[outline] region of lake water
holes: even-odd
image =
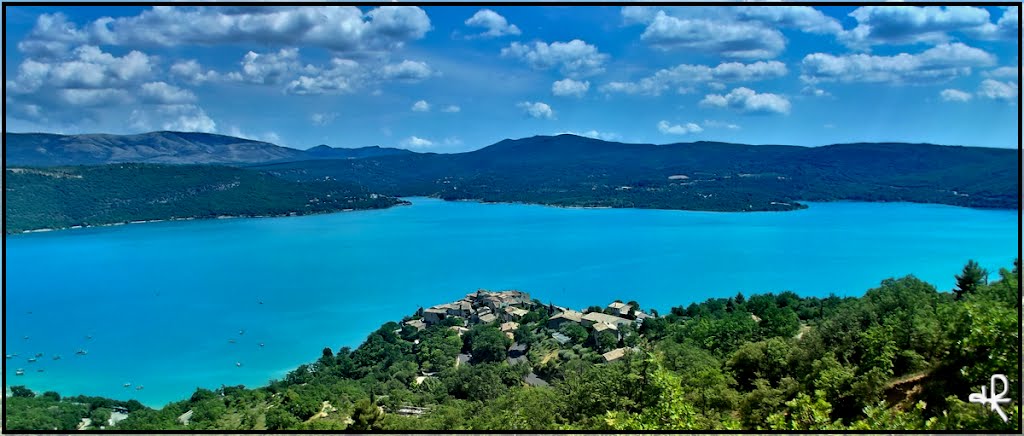
[[[456,300],[477,289],[521,289],[544,301],[579,308],[623,298],[660,311],[712,297],[792,290],[803,295],[859,295],[888,277],[914,274],[946,291],[954,285],[953,277],[971,257],[993,271],[1010,265],[1017,254],[1017,212],[968,209],[934,205],[847,203],[812,204],[808,210],[780,213],[720,213],[619,209],[596,210],[566,209],[530,205],[484,204],[415,198],[412,206],[382,210],[301,217],[170,222],[6,236],[6,354],[20,353],[4,363],[8,385],[23,384],[32,389],[136,399],[154,407],[186,397],[198,386],[217,388],[220,384],[258,386],[320,356],[322,347],[356,346],[382,323],[413,313],[419,307]],[[36,353],[45,353],[35,364],[25,360]]]

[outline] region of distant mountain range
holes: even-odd
[[[265,142],[214,134],[161,131],[134,135],[87,134],[79,135],[65,135],[34,133],[4,133],[6,166],[38,166],[89,165],[130,162],[174,164],[225,164],[230,165],[317,159],[348,159],[412,153],[407,150],[375,147],[353,148],[333,148],[326,145],[320,145],[304,151]]]
[[[270,174],[292,181],[341,183],[388,196],[431,196],[448,199],[535,203],[564,206],[653,208],[718,211],[762,211],[802,209],[801,201],[899,201],[1015,209],[1020,206],[1018,150],[902,143],[855,143],[811,147],[700,142],[661,145],[617,143],[570,135],[507,139],[475,151],[449,154],[417,153],[406,150],[372,147],[349,149],[319,146],[303,151],[258,141],[201,133],[155,132],[141,135],[91,135],[5,134],[7,167],[94,164],[132,162],[228,164]]]

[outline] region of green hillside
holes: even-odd
[[[388,207],[400,203],[396,198],[375,195],[361,188],[339,183],[307,183],[288,181],[267,174],[231,167],[199,165],[161,165],[132,163],[92,166],[34,168],[5,168],[6,234],[44,228],[65,228],[75,226],[89,226],[137,221],[182,218],[211,218],[221,216],[273,216],[330,212],[348,209],[367,209]]]

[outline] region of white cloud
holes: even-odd
[[[205,71],[199,63],[195,60],[188,60],[186,61],[178,61],[171,66],[169,73],[174,77],[191,84],[198,85],[210,81],[216,81],[221,77],[216,71],[210,70]]]
[[[954,89],[945,89],[940,92],[941,99],[945,101],[958,102],[966,102],[971,100],[973,96],[969,93],[960,90]]]
[[[731,130],[737,130],[741,127],[732,123],[725,122],[714,120],[704,120],[703,125],[709,128],[723,128]]]
[[[991,22],[989,12],[982,8],[970,6],[927,6],[923,7],[909,6],[865,6],[855,10],[849,15],[858,21],[858,25],[851,30],[842,32],[839,36],[839,40],[850,47],[861,49],[867,49],[874,45],[889,44],[908,44],[923,43],[936,44],[951,41],[951,32],[961,32],[972,37],[986,39],[1001,39],[1016,40],[1018,29],[1016,7],[1008,8],[996,23]]]
[[[299,59],[299,50],[295,48],[285,48],[275,52],[265,53],[247,52],[240,63],[241,71],[229,73],[228,78],[232,80],[260,84],[276,84],[281,83],[289,77],[303,69]],[[307,66],[305,71],[312,72],[313,66]]]
[[[422,38],[431,28],[430,19],[421,8],[409,6],[384,6],[365,12],[354,6],[295,7],[288,6],[268,7],[224,6],[189,7],[156,6],[135,16],[115,18],[105,17],[79,27],[69,21],[61,14],[42,14],[31,32],[18,48],[27,53],[53,53],[74,45],[163,46],[245,44],[288,46],[321,47],[337,52],[368,52],[392,50],[410,41]]]
[[[465,25],[473,27],[480,27],[488,30],[476,36],[490,38],[508,35],[521,35],[520,29],[513,24],[509,24],[504,17],[489,9],[482,9],[474,14],[473,16],[465,21]]]
[[[579,81],[567,78],[562,80],[557,81],[552,84],[552,93],[556,96],[562,96],[583,97],[589,89],[590,85],[590,81]]]
[[[650,95],[657,96],[670,89],[675,88],[689,91],[691,86],[704,83],[724,88],[719,82],[749,82],[773,79],[785,76],[788,71],[784,63],[776,61],[759,61],[747,64],[734,62],[722,63],[715,67],[699,65],[682,64],[672,68],[659,70],[653,75],[636,82],[611,82],[601,87],[602,92]]]
[[[986,79],[982,81],[977,94],[981,97],[990,99],[1010,102],[1014,102],[1018,99],[1019,93],[1018,83],[1012,82],[1003,82],[991,79]]]
[[[30,58],[22,62],[14,79],[6,83],[7,91],[20,94],[34,93],[41,90],[68,88],[76,89],[122,88],[135,84],[152,75],[154,71],[154,64],[150,57],[138,51],[132,51],[118,58],[93,46],[83,46],[76,49],[65,59],[53,61],[40,61]]]
[[[897,7],[887,6],[865,6],[855,10],[848,15],[857,20],[858,24],[853,30],[843,32],[838,39],[849,46],[857,48],[867,48],[873,45],[884,44],[942,43],[949,40],[947,32],[968,28],[974,28],[989,23],[989,13],[981,8],[958,6],[931,6],[923,7],[901,6]]]
[[[139,130],[151,130],[155,129],[190,132],[203,132],[210,133],[216,131],[216,124],[205,112],[202,108],[194,105],[163,105],[153,107],[153,109],[134,109],[129,118],[130,125]]]
[[[336,118],[338,114],[333,112],[328,112],[324,113],[312,113],[310,119],[313,125],[318,126],[324,126],[330,124]]]
[[[419,100],[412,105],[411,110],[418,112],[429,112],[431,107],[429,103],[424,100]]]
[[[520,59],[527,63],[534,69],[543,70],[557,67],[562,74],[569,77],[576,78],[592,76],[603,72],[605,64],[610,56],[599,52],[597,47],[578,39],[567,42],[554,42],[550,44],[538,41],[532,45],[515,42],[501,51],[501,56]]]
[[[433,146],[434,142],[427,139],[416,137],[418,136],[411,136],[399,142],[403,148],[413,149],[424,148],[428,148]]]
[[[970,47],[962,43],[955,43],[936,46],[918,54],[901,53],[893,56],[877,56],[864,54],[836,55],[821,53],[808,54],[802,61],[802,79],[808,83],[831,82],[867,82],[901,84],[906,83],[928,83],[940,82],[970,74],[972,67],[988,66],[995,63],[995,57],[981,49]]]
[[[680,18],[668,15],[663,11],[658,11],[643,33],[641,39],[654,47],[665,50],[693,50],[718,54],[725,57],[749,59],[775,58],[785,47],[785,38],[779,30],[751,22]]]
[[[449,113],[457,113],[461,111],[461,108],[457,105],[449,105],[442,108],[440,112]]]
[[[382,77],[386,79],[397,80],[407,82],[418,82],[431,77],[434,73],[426,62],[405,60],[399,63],[385,65],[381,70]]]
[[[178,104],[191,103],[196,100],[196,96],[190,91],[162,82],[151,82],[142,84],[139,95],[144,102],[159,104]]]
[[[695,123],[689,123],[672,125],[668,121],[662,120],[657,125],[658,131],[664,134],[683,135],[693,133],[699,133],[705,130]]]
[[[1019,71],[1018,67],[1014,66],[1015,67],[1004,66],[984,73],[988,77],[1010,79],[1015,79],[1019,77]]]
[[[554,112],[548,104],[541,102],[531,102],[525,101],[517,104],[517,107],[523,109],[525,113],[534,118],[543,119],[554,119]]]
[[[366,75],[358,62],[346,59],[334,58],[328,67],[320,67],[308,66],[303,69],[304,74],[290,81],[285,87],[285,92],[290,94],[305,95],[338,94],[351,93],[364,84]]]
[[[814,86],[806,86],[801,89],[802,94],[814,97],[829,97],[832,95],[825,90],[818,88]]]
[[[608,141],[616,141],[621,139],[621,135],[617,133],[611,132],[600,132],[596,130],[592,129],[585,131],[580,132],[572,131],[564,131],[553,134],[556,135],[568,134],[572,135],[586,137]]]
[[[724,95],[714,94],[706,95],[700,104],[704,106],[730,108],[743,113],[760,114],[786,114],[790,112],[791,104],[784,96],[768,93],[758,93],[750,88],[739,87]]]

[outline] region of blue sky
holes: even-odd
[[[302,149],[322,144],[340,147],[381,146],[440,152],[470,151],[504,139],[566,132],[625,142],[665,143],[707,140],[761,144],[819,145],[861,141],[898,141],[1017,148],[1019,75],[1017,7],[822,7],[746,5],[713,7],[478,7],[134,7],[7,7],[5,109],[8,132],[135,133],[157,130],[205,131],[257,139]]]

